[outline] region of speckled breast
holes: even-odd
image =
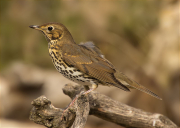
[[[49,53],[52,59],[53,63],[55,67],[58,71],[59,72],[65,77],[79,84],[84,85],[91,85],[96,83],[97,84],[96,80],[93,79],[86,75],[80,71],[73,67],[68,66],[62,59],[62,57],[58,50],[53,49],[49,49]]]

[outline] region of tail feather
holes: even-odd
[[[150,95],[160,100],[162,100],[162,98],[161,98],[157,95],[145,87],[130,79],[125,75],[122,73],[118,71],[114,74],[114,75],[118,81],[124,85],[129,88],[134,88]]]
[[[122,84],[118,81],[118,84],[115,84],[111,83],[111,85],[112,85],[123,90],[128,92],[129,91],[131,90],[126,86]]]

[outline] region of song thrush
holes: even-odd
[[[57,23],[48,23],[39,26],[35,25],[28,26],[31,28],[41,31],[45,36],[48,42],[49,55],[51,56],[54,65],[57,70],[65,77],[79,84],[83,85],[87,85],[91,87],[91,89],[85,92],[85,94],[89,93],[97,88],[99,84],[107,86],[114,86],[119,88],[125,91],[130,91],[129,88],[135,88],[161,100],[161,98],[157,95],[148,89],[132,80],[116,69],[111,62],[110,62],[104,57],[100,51],[92,42],[88,42],[84,44],[76,44],[72,36],[68,30],[63,24]]]

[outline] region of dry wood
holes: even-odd
[[[70,107],[65,113],[62,120],[61,121],[61,116],[64,109],[59,108],[55,108],[48,99],[44,96],[42,96],[32,101],[32,105],[34,106],[31,111],[30,116],[30,120],[32,120],[36,123],[41,124],[47,127],[52,128],[69,128],[67,127],[76,128],[82,128],[84,127],[87,120],[88,115],[90,114],[111,122],[115,123],[122,126],[129,128],[177,128],[177,126],[169,119],[161,114],[153,113],[146,112],[142,110],[131,107],[127,105],[114,100],[102,94],[96,92],[92,92],[87,95],[81,95],[84,90],[83,86],[67,84],[63,89],[64,94],[68,95],[69,96],[73,99],[77,96],[78,97],[73,106]]]

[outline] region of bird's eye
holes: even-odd
[[[49,27],[48,28],[49,31],[53,30],[53,27],[51,26]]]

